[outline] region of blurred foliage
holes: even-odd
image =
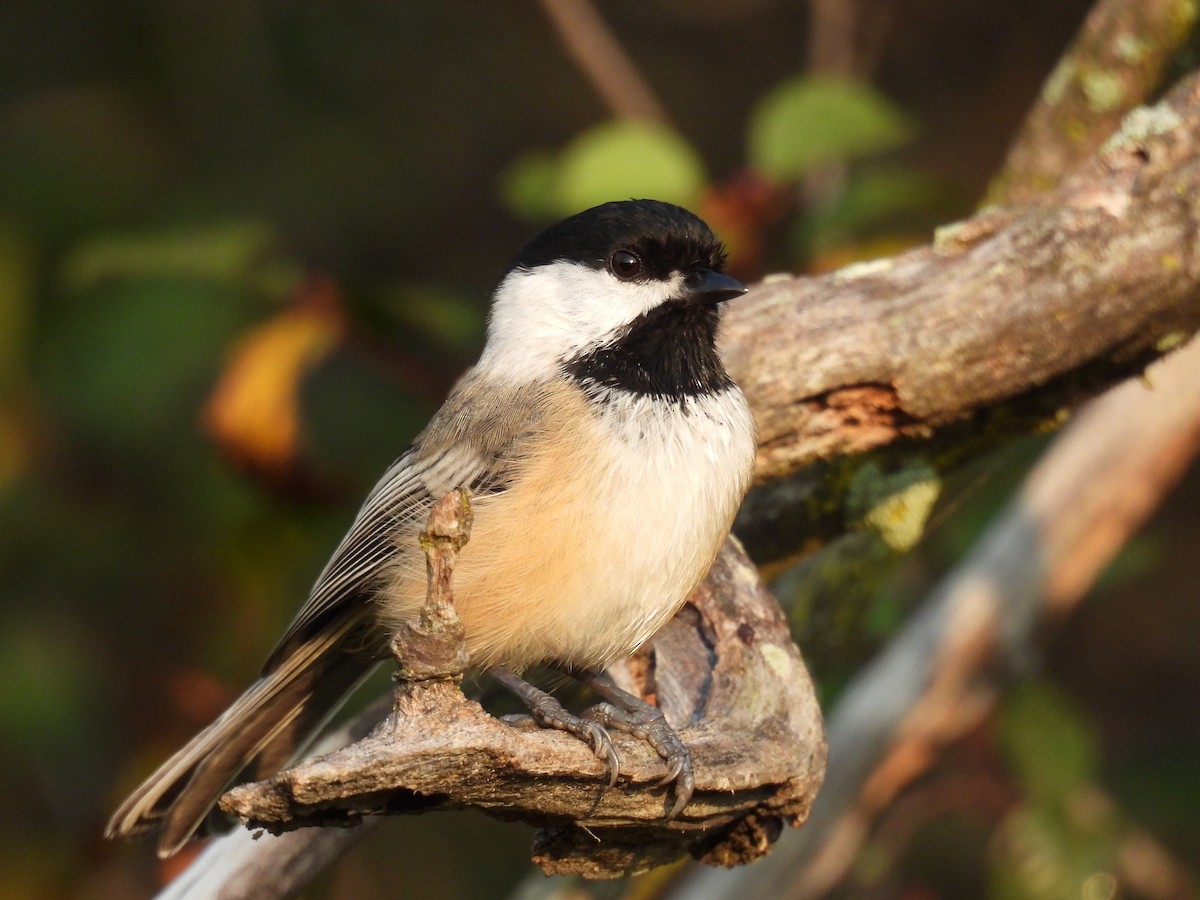
[[[831,166],[841,167],[885,153],[910,141],[917,129],[913,120],[877,91],[859,82],[825,76],[797,75],[771,90],[750,114],[746,127],[746,171],[754,173],[751,179],[714,186],[706,172],[700,152],[671,128],[646,122],[613,120],[591,127],[572,139],[560,152],[538,147],[520,155],[508,168],[500,181],[501,196],[512,213],[529,222],[546,223],[613,198],[654,197],[701,210],[733,250],[732,266],[739,271],[745,264],[744,231],[771,231],[787,204],[762,204],[755,194],[763,183],[778,196],[789,195],[804,178]],[[822,197],[809,198],[809,208],[793,218],[786,255],[773,262],[789,269],[844,248],[857,248],[856,258],[864,258],[865,237],[880,232],[892,234],[892,241],[877,243],[876,254],[897,252],[954,203],[951,190],[938,178],[894,164],[856,166],[844,171],[844,185]],[[730,206],[744,213],[751,208],[751,222],[738,221]],[[712,202],[714,192],[722,195],[721,202]],[[751,263],[762,265],[756,253]]]
[[[1029,802],[1040,807],[1062,809],[1073,795],[1085,788],[1099,774],[1097,736],[1084,711],[1061,691],[1046,683],[1030,682],[1016,688],[1006,700],[1000,723],[1000,742]]]
[[[262,473],[265,477],[290,467],[300,455],[300,387],[306,376],[329,354],[341,337],[341,325],[334,314],[313,304],[288,309],[238,340],[224,373],[205,407],[205,421],[211,434],[242,467]]]
[[[708,178],[698,152],[677,134],[664,127],[636,121],[610,121],[589,129],[571,141],[560,154],[532,151],[516,161],[503,180],[503,196],[514,213],[534,222],[558,219],[613,199],[650,197],[688,207],[697,207]]]
[[[245,221],[127,235],[101,234],[89,239],[64,258],[60,270],[63,289],[67,294],[85,291],[107,281],[165,277],[194,278],[235,287],[256,289],[267,295],[283,296],[298,279],[300,274],[279,257],[279,238],[263,222]]]
[[[904,113],[875,89],[863,84],[821,75],[799,75],[775,88],[758,104],[752,116],[748,140],[749,163],[775,181],[796,180],[820,165],[838,163],[896,148],[912,136],[914,125]]]
[[[209,720],[252,678],[374,479],[419,429],[483,342],[487,293],[522,240],[541,224],[605,199],[653,195],[697,208],[731,245],[739,275],[819,269],[905,247],[971,206],[1015,123],[1076,22],[1083,2],[1035,7],[931,2],[913,25],[896,25],[876,87],[798,72],[809,4],[607,4],[602,11],[672,116],[670,127],[611,120],[534,4],[99,2],[95,0],[12,0],[0,5],[0,750],[7,815],[0,824],[0,897],[146,897],[168,873],[145,847],[109,846],[98,837],[108,810],[165,756]],[[1000,731],[1023,799],[983,857],[983,838],[942,849],[938,870],[988,871],[999,896],[1027,888],[1019,850],[1034,837],[1073,865],[1107,838],[1072,819],[1076,795],[1104,781],[1182,857],[1197,851],[1194,757],[1200,738],[1170,704],[1121,703],[1118,689],[1079,705],[1052,691],[1015,700]],[[1036,441],[1004,461],[986,460],[944,488],[924,543],[907,553],[936,493],[918,474],[889,491],[866,484],[837,580],[815,559],[796,578],[797,620],[827,697],[894,631],[925,587],[968,547],[1040,446]],[[504,897],[524,871],[528,832],[468,815],[389,822],[312,892],[314,896]],[[1172,642],[1195,632],[1195,615],[1160,589],[1134,628],[1101,601],[1098,632],[1138,646],[1122,662],[1142,693],[1184,704],[1198,692],[1192,654]],[[1161,539],[1133,546],[1105,590],[1130,590],[1188,554]],[[1082,694],[1108,671],[1113,646],[1097,636],[1061,673]],[[1141,716],[1172,723],[1156,737],[1100,742],[1092,718],[1114,729]]]
[[[825,269],[833,267],[827,264],[828,259],[848,249],[861,248],[868,236],[883,234],[892,242],[891,246],[879,249],[879,255],[889,255],[905,248],[912,235],[921,233],[923,223],[942,211],[954,208],[954,197],[943,181],[920,172],[892,165],[875,165],[858,167],[840,190],[813,208],[809,215],[799,218],[795,224],[793,242],[796,253],[812,257],[821,263],[813,268]]]
[[[993,892],[997,898],[1058,898],[1068,896],[1094,896],[1101,882],[1111,882],[1115,891],[1119,847],[1119,814],[1093,783],[1099,774],[1098,737],[1085,712],[1060,690],[1042,681],[1019,686],[1006,700],[1000,721],[1000,740],[1022,792],[1022,801],[1006,815],[998,833],[992,864]]]
[[[926,461],[916,456],[888,472],[874,459],[858,467],[845,494],[846,532],[778,576],[771,584],[774,595],[786,602],[792,633],[805,651],[806,661],[817,675],[821,700],[828,705],[852,676],[871,658],[901,624],[919,596],[915,585],[904,578],[903,568],[908,555],[920,542],[942,487],[936,472]]]

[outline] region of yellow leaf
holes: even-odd
[[[343,327],[337,312],[327,304],[307,303],[293,307],[254,329],[236,344],[224,372],[204,411],[204,422],[211,435],[234,461],[260,475],[285,481],[297,467],[301,428],[299,406],[300,390],[304,377],[335,347],[342,335]]]

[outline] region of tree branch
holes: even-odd
[[[650,121],[661,125],[670,125],[667,113],[594,5],[588,0],[541,0],[541,5],[568,53],[604,101],[612,114],[621,118]]]
[[[608,877],[661,865],[687,853],[729,866],[764,854],[784,824],[802,823],[824,771],[824,746],[819,712],[807,673],[779,611],[741,551],[732,541],[725,547],[708,581],[691,599],[684,613],[655,638],[637,673],[627,668],[620,677],[644,694],[653,693],[692,754],[698,786],[691,802],[676,820],[663,820],[670,797],[654,787],[664,773],[661,760],[642,742],[614,734],[622,762],[622,779],[608,790],[606,766],[580,741],[561,732],[510,727],[465,698],[454,681],[434,676],[398,683],[392,714],[365,739],[349,747],[297,765],[264,782],[236,787],[222,799],[222,808],[256,826],[277,832],[314,825],[351,825],[362,816],[469,807],[544,827],[535,842],[535,860],[548,872]]]
[[[1187,43],[1200,11],[1194,3],[1177,0],[1102,0],[1093,7],[1073,43],[1046,82],[1039,97],[1010,148],[1005,165],[990,186],[986,200],[988,204],[1026,202],[1051,191],[1078,162],[1092,155],[1117,127],[1122,117],[1158,90],[1172,57]]]
[[[761,485],[809,470],[750,499],[738,529],[758,559],[783,556],[795,546],[769,546],[801,533],[811,542],[845,530],[844,490],[848,481],[812,464],[868,451],[913,455],[914,447],[940,473],[1017,435],[1058,425],[1068,411],[1184,341],[1200,326],[1200,257],[1196,234],[1200,208],[1200,78],[1193,73],[1159,105],[1133,111],[1097,155],[1037,204],[988,212],[941,230],[933,244],[880,262],[857,265],[823,277],[771,280],[731,307],[722,332],[728,365],[750,401],[760,434],[755,480]]]
[[[817,278],[799,278],[765,284],[743,303],[732,304],[722,332],[729,366],[751,402],[760,434],[756,480],[780,478],[815,460],[837,453],[861,452],[907,436],[927,438],[941,426],[1024,399],[1038,421],[1128,376],[1162,353],[1164,338],[1176,346],[1200,324],[1200,257],[1197,253],[1197,219],[1200,212],[1200,81],[1194,75],[1157,107],[1137,111],[1091,163],[1037,205],[983,214],[942,230],[933,245]],[[1090,375],[1082,385],[1077,373],[1086,368]]]
[[[731,883],[693,870],[685,881],[709,898],[756,896],[818,897],[841,877],[876,813],[942,748],[989,713],[1007,677],[1021,666],[1039,628],[1062,615],[1082,598],[1099,572],[1151,512],[1200,450],[1200,340],[1150,369],[1146,381],[1131,380],[1092,404],[1060,437],[1030,475],[1020,493],[962,564],[943,581],[880,658],[855,679],[834,711],[828,727],[830,757],[835,761],[806,830],[783,841],[772,856]]]
[[[279,900],[294,896],[368,833],[379,820],[370,819],[355,828],[311,828],[275,835],[239,827],[212,839],[181,873],[162,889],[155,900]],[[375,703],[353,721],[323,735],[309,751],[315,755],[331,751],[365,737],[390,709],[386,703]]]

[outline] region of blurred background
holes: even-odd
[[[729,242],[738,275],[823,270],[927,241],[932,227],[969,214],[1089,4],[944,0],[673,0],[597,5],[608,30],[537,3],[276,0],[5,0],[0,9],[0,582],[0,897],[147,897],[187,859],[158,863],[148,845],[109,845],[100,836],[107,813],[160,761],[220,711],[251,680],[378,473],[407,444],[481,346],[488,293],[521,243],[549,221],[604,199],[652,195],[696,208]],[[1200,654],[1196,654],[1200,473],[1193,471],[1143,536],[1130,545],[1091,599],[1054,636],[1047,659],[992,719],[895,805],[838,892],[851,897],[1059,896],[1044,867],[1085,873],[1111,868],[1120,828],[1137,826],[1160,852],[1192,866],[1200,855]],[[1033,438],[979,465],[935,514],[928,539],[846,607],[807,608],[796,624],[826,702],[888,636],[920,593],[968,547],[1044,444]],[[507,897],[527,875],[530,829],[463,813],[388,822],[308,892],[311,897]],[[590,72],[586,48],[609,54]],[[1085,784],[1092,806],[1068,803]]]

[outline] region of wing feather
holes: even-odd
[[[274,670],[289,654],[293,646],[331,620],[340,617],[349,605],[362,602],[397,551],[396,540],[406,532],[419,517],[427,516],[433,500],[421,477],[421,465],[413,465],[417,458],[417,449],[410,449],[390,466],[366,498],[347,533],[316,580],[307,600],[273,650],[264,667],[264,674]]]
[[[521,436],[540,421],[547,393],[537,386],[523,385],[518,387],[484,386],[473,372],[462,379],[412,448],[399,457],[386,471],[368,495],[348,531],[316,581],[308,599],[270,655],[263,671],[268,674],[281,664],[294,647],[323,626],[357,610],[359,604],[367,601],[399,552],[400,542],[414,540],[436,500],[457,487],[466,487],[477,493],[491,493],[507,488]]]

